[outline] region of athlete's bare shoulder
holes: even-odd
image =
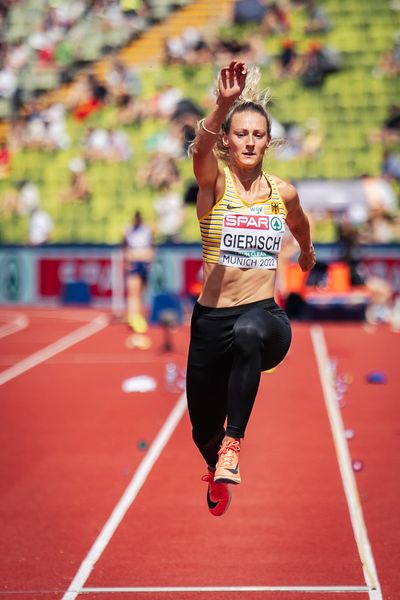
[[[281,196],[285,203],[295,201],[298,197],[297,191],[294,185],[287,181],[286,181],[275,175],[270,175],[273,179],[277,186]]]

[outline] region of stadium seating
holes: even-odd
[[[342,68],[329,76],[319,89],[305,89],[298,79],[273,79],[271,63],[279,51],[282,36],[272,35],[264,39],[265,52],[272,60],[263,67],[263,83],[271,88],[273,97],[273,115],[282,123],[293,123],[303,126],[311,116],[319,120],[324,138],[322,152],[311,158],[284,160],[272,154],[268,162],[268,169],[289,180],[319,177],[326,178],[354,178],[366,173],[379,175],[382,156],[382,145],[370,141],[371,132],[381,127],[390,105],[399,101],[399,83],[394,78],[374,75],[374,70],[384,52],[391,48],[394,33],[399,27],[400,13],[392,10],[388,2],[378,3],[373,0],[326,0],[324,4],[333,26],[326,34],[304,35],[305,16],[302,10],[293,11],[291,37],[296,40],[300,50],[304,51],[311,39],[318,38],[342,53]],[[95,242],[119,243],[124,229],[135,209],[140,209],[148,221],[154,221],[153,203],[158,193],[138,181],[137,173],[149,159],[146,142],[162,123],[154,122],[124,126],[134,149],[134,157],[130,163],[89,165],[88,175],[92,196],[88,204],[60,204],[59,191],[67,185],[69,161],[79,152],[82,135],[86,125],[103,126],[115,121],[115,109],[108,107],[96,113],[86,124],[76,123],[70,114],[67,120],[72,143],[69,148],[52,153],[34,150],[25,150],[14,155],[11,176],[0,182],[0,194],[4,194],[17,180],[30,179],[39,185],[43,205],[55,221],[54,241]],[[181,33],[188,26],[206,27],[208,34],[213,24],[220,28],[224,36],[236,35],[237,30],[226,22],[230,0],[218,3],[201,0],[193,2],[182,1],[183,10],[171,13],[171,3],[154,0],[150,3],[155,10],[154,23],[143,35],[132,41],[118,53],[118,57],[139,70],[145,98],[150,98],[165,82],[181,88],[185,96],[204,107],[216,71],[214,65],[204,65],[191,69],[178,65],[161,65],[165,35]],[[11,216],[2,220],[0,227],[0,243],[18,243],[26,240],[26,217]],[[192,206],[188,206],[182,240],[199,240],[198,229]],[[27,13],[22,20],[20,8],[13,10],[11,34],[14,39],[27,34]],[[190,161],[183,158],[179,160],[182,194],[193,177]],[[86,60],[90,61],[98,55],[100,42],[95,30],[87,37]],[[100,78],[104,78],[111,59],[107,56],[96,64],[95,71]],[[46,89],[53,87],[52,75],[44,73],[41,88]],[[225,23],[218,25],[218,11],[222,6]],[[41,7],[41,0],[30,0],[29,6]],[[108,39],[110,45],[122,43],[116,34],[115,40]],[[0,101],[0,118],[6,112]],[[36,74],[26,81],[28,88]],[[246,35],[251,35],[253,30],[248,29]]]

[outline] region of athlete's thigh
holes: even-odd
[[[285,356],[290,346],[291,340],[291,329],[289,320],[282,309],[278,308],[271,311],[261,308],[254,308],[240,317],[243,320],[247,319],[251,324],[253,329],[260,338],[261,343],[262,361],[262,370],[264,370],[275,367]]]

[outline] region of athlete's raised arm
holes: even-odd
[[[194,174],[199,185],[199,189],[197,205],[197,212],[199,217],[206,213],[215,202],[218,176],[223,177],[223,173],[218,164],[214,149],[221,131],[221,127],[228,112],[235,100],[239,97],[245,86],[247,74],[247,66],[241,62],[231,62],[229,66],[221,69],[218,78],[218,93],[215,105],[209,114],[200,122],[200,126],[192,147],[193,165]]]

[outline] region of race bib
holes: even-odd
[[[279,215],[245,214],[228,213],[224,215],[218,264],[240,268],[273,269],[277,268],[277,259],[281,246],[285,228],[284,219]]]

